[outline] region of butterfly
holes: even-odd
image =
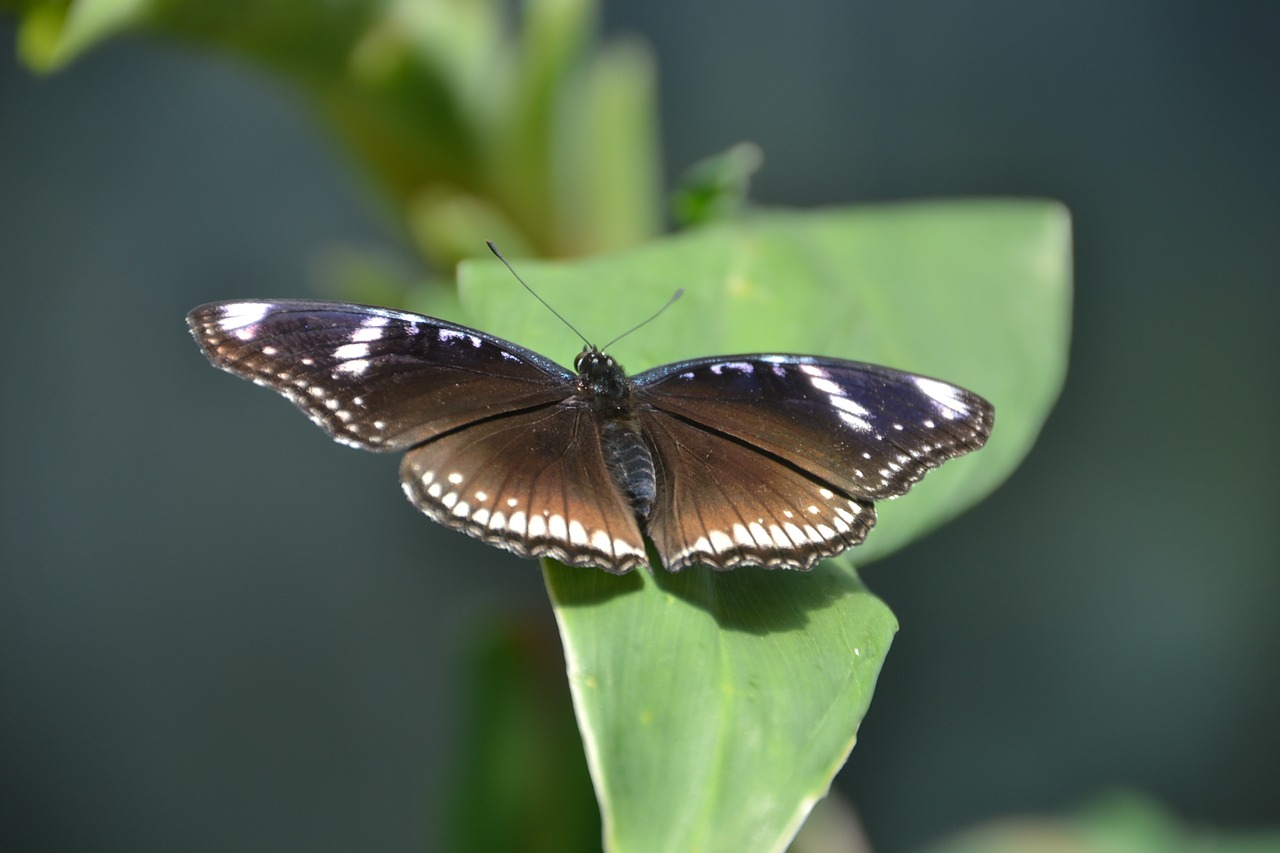
[[[546,557],[621,574],[648,563],[646,540],[669,572],[700,564],[722,571],[746,565],[804,570],[863,541],[876,519],[874,502],[903,494],[932,467],[984,446],[995,414],[987,400],[955,385],[881,366],[807,355],[761,354],[697,358],[668,364],[629,377],[611,356],[588,342],[570,370],[535,352],[476,329],[404,311],[336,301],[223,301],[197,307],[187,317],[193,336],[213,365],[283,394],[340,443],[372,451],[404,451],[400,472],[404,493],[423,513],[442,524],[525,557]]]

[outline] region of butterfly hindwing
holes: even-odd
[[[749,564],[769,568],[808,569],[820,558],[834,555],[861,542],[876,520],[872,503],[838,492],[823,482],[775,458],[656,410],[642,415],[642,423],[654,449],[658,480],[658,500],[645,528],[667,569],[673,572],[696,563],[723,570]]]
[[[526,557],[549,556],[568,564],[598,566],[619,574],[646,562],[645,545],[632,510],[606,469],[595,419],[585,406],[572,401],[492,419],[436,439],[407,452],[400,470],[405,493],[428,517]]]
[[[696,359],[667,365],[634,376],[639,401],[709,431],[743,443],[799,469],[836,490],[862,500],[877,500],[903,494],[931,468],[982,446],[992,427],[993,411],[989,403],[973,393],[947,383],[875,365],[819,357],[768,354]]]
[[[416,314],[366,306],[316,301],[217,302],[194,309],[187,318],[193,334],[208,358],[219,367],[284,394],[339,442],[371,450],[402,449],[485,417],[564,399],[573,392],[574,374],[536,353],[475,330]]]

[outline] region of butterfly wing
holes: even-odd
[[[596,420],[588,408],[575,400],[489,420],[435,439],[407,452],[401,467],[402,482],[407,495],[428,517],[526,557],[550,556],[571,565],[596,566],[621,574],[647,562],[644,544],[634,513],[605,467]]]
[[[193,335],[207,357],[218,367],[282,393],[339,442],[369,450],[401,450],[483,418],[555,402],[572,394],[574,374],[538,354],[476,330],[421,315],[366,306],[316,301],[217,302],[196,308],[187,317]]]
[[[862,540],[874,522],[873,501],[903,494],[930,469],[949,459],[982,447],[991,431],[994,409],[981,397],[954,385],[876,365],[806,356],[751,355],[697,359],[663,366],[634,377],[644,425],[661,463],[659,497],[647,529],[669,569],[700,562],[720,569],[753,563],[770,567],[805,568]],[[810,520],[807,528],[795,516]]]
[[[656,503],[645,528],[669,572],[699,563],[722,571],[747,564],[773,568],[808,569],[820,558],[831,556],[861,542],[876,520],[873,503],[837,492],[822,481],[753,448],[659,411],[650,411],[643,416],[644,429],[654,449],[658,487]]]
[[[552,556],[574,565],[596,565],[621,573],[647,561],[636,518],[605,468],[596,424],[588,409],[573,397],[575,375],[540,355],[482,332],[420,315],[345,303],[285,301],[214,303],[195,309],[187,318],[197,342],[215,365],[284,394],[339,442],[370,450],[409,449],[401,466],[402,485],[409,498],[432,519],[527,557]]]

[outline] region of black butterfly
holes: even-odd
[[[698,563],[722,570],[746,565],[803,570],[862,541],[875,521],[874,501],[903,494],[931,468],[984,445],[995,414],[987,400],[957,386],[880,366],[813,356],[763,354],[701,358],[661,366],[629,378],[613,358],[589,344],[574,360],[575,373],[530,350],[470,328],[424,316],[382,308],[318,301],[254,301],[205,304],[187,316],[193,335],[214,365],[284,394],[339,442],[374,451],[407,450],[400,469],[405,494],[430,518],[518,554],[624,573],[647,562],[645,536],[670,572]]]

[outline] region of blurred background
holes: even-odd
[[[1061,199],[1075,216],[1077,302],[1071,372],[1061,401],[1032,457],[993,497],[941,531],[861,573],[902,622],[856,748],[837,780],[878,851],[909,850],[972,824],[1012,815],[1063,814],[1117,787],[1143,791],[1190,823],[1242,830],[1280,824],[1280,552],[1276,326],[1280,316],[1280,6],[1199,3],[1025,4],[1016,2],[741,4],[606,3],[604,34],[642,37],[657,58],[666,185],[697,160],[744,139],[759,143],[767,160],[752,189],[759,203],[802,206],[957,196],[1033,196]],[[225,57],[130,37],[109,44],[48,79],[0,60],[0,807],[0,848],[56,850],[409,850],[439,846],[438,808],[459,768],[467,661],[488,631],[517,615],[536,632],[551,623],[538,568],[424,522],[396,488],[396,460],[342,450],[277,399],[211,370],[186,335],[184,312],[214,298],[311,295],[335,247],[372,247],[412,270],[414,252],[336,144],[279,79]],[[0,48],[13,57],[15,22],[0,17]]]

